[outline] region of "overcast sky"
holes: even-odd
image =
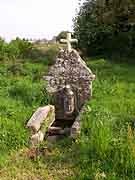
[[[18,36],[22,38],[46,38],[51,39],[53,35],[57,35],[60,31],[64,30],[68,30],[71,31],[72,29],[72,24],[73,26],[72,20],[75,15],[76,11],[75,11],[78,6],[78,0],[0,0],[0,36],[4,37],[8,41]]]

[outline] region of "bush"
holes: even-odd
[[[15,39],[17,40],[12,40],[9,45],[9,48],[11,46],[12,47],[17,50],[15,51],[19,53],[16,54],[16,58],[20,57],[18,58],[24,58],[28,56],[28,55],[32,50],[32,44],[29,42],[23,39],[24,40],[22,40],[18,38]]]
[[[48,65],[50,65],[54,64],[58,50],[55,48],[51,48],[49,49],[45,52],[45,56],[48,62]]]
[[[44,53],[40,50],[36,48],[33,47],[27,55],[27,57],[31,59],[39,61],[37,60],[40,59],[44,57]]]
[[[6,51],[8,45],[1,37],[0,39],[0,60],[3,60],[8,59],[8,55]]]
[[[0,60],[11,60],[13,64],[14,67],[11,67],[12,70],[10,71],[14,71],[13,74],[16,70],[16,67],[18,70],[18,65],[15,64],[16,59],[30,59],[36,62],[42,61],[44,64],[48,65],[52,65],[54,62],[56,55],[58,51],[58,46],[56,45],[52,45],[46,46],[40,49],[39,47],[32,44],[26,40],[22,40],[18,38],[15,38],[17,39],[11,41],[10,43],[6,43],[3,39],[0,39]]]
[[[17,58],[25,58],[29,56],[29,53],[30,55],[33,47],[31,43],[25,40],[22,40],[18,38],[15,38],[17,39],[11,41],[10,43],[6,43],[3,39],[0,39],[0,60],[15,60]]]

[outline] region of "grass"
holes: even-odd
[[[111,180],[131,180],[135,178],[135,133],[134,129],[135,123],[135,72],[135,66],[124,64],[111,63],[103,59],[94,60],[90,58],[87,62],[88,65],[96,75],[96,79],[93,84],[93,96],[92,100],[87,102],[86,109],[87,109],[82,118],[82,132],[80,138],[74,142],[70,139],[66,139],[61,142],[49,146],[49,150],[43,149],[44,146],[40,147],[40,152],[34,159],[30,159],[28,147],[28,137],[29,135],[25,127],[26,122],[30,117],[33,111],[39,106],[48,103],[42,92],[42,90],[44,83],[41,79],[42,76],[47,69],[46,63],[39,62],[34,64],[30,61],[24,62],[19,62],[21,68],[14,74],[12,71],[11,64],[0,64],[0,130],[0,180],[40,180],[44,179],[51,180],[61,180],[70,179],[74,180],[78,179],[83,180],[100,180],[104,179]]]
[[[0,154],[2,154],[2,156],[0,156],[0,167],[3,163],[4,157],[8,155],[8,154],[12,149],[15,150],[19,149],[20,147],[27,146],[28,138],[28,133],[26,129],[25,128],[26,121],[28,120],[32,113],[34,109],[40,105],[44,99],[43,93],[42,91],[44,82],[41,80],[42,74],[42,72],[43,74],[45,69],[42,64],[33,64],[28,62],[20,63],[22,62],[17,62],[21,67],[15,74],[14,69],[11,69],[11,65],[13,68],[13,64],[9,63],[3,63],[3,61],[0,65]]]

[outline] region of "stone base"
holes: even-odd
[[[80,116],[78,116],[73,124],[72,128],[71,129],[71,137],[73,138],[77,138],[80,134],[81,129],[80,124]]]
[[[55,127],[50,127],[48,131],[48,133],[50,136],[57,135],[62,135],[69,136],[71,131],[71,128],[67,128]]]
[[[64,138],[66,136],[62,135],[52,135],[54,136],[49,136],[47,137],[47,141],[53,143]]]

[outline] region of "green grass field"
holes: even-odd
[[[68,179],[93,180],[100,180],[104,179],[111,180],[135,180],[135,139],[134,135],[135,109],[135,66],[131,65],[111,63],[103,59],[90,59],[86,62],[96,75],[96,79],[93,84],[93,99],[85,105],[87,110],[82,117],[82,132],[80,138],[74,142],[70,139],[66,139],[56,144],[51,145],[49,150],[44,150],[36,156],[33,160],[29,158],[28,149],[29,146],[28,141],[29,133],[25,127],[27,121],[35,110],[38,107],[48,103],[48,98],[44,96],[43,90],[44,84],[42,77],[48,68],[45,62],[38,62],[34,63],[29,60],[19,60],[15,63],[0,62],[0,180],[64,180]]]

